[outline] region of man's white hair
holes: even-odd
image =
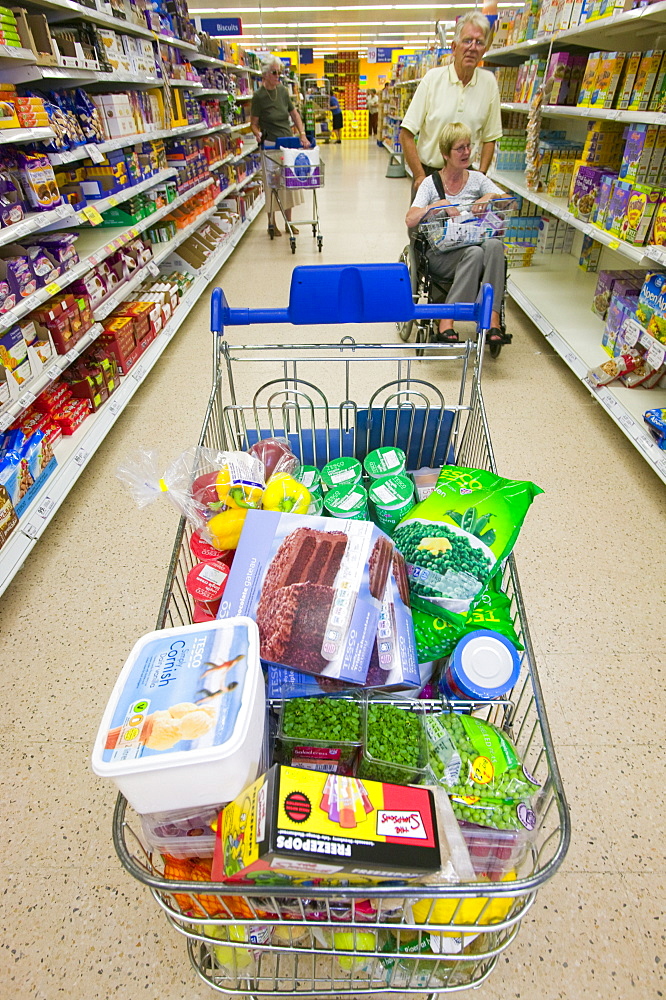
[[[463,15],[456,23],[454,31],[453,42],[459,42],[466,27],[474,27],[483,31],[486,45],[489,40],[491,32],[491,25],[487,18],[481,13],[475,10]]]
[[[261,63],[261,68],[262,76],[267,74],[274,68],[282,69],[282,63],[278,56],[272,55],[264,58]]]

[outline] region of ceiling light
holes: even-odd
[[[262,14],[312,12],[331,12],[377,10],[440,10],[444,9],[465,10],[470,6],[466,3],[393,4],[347,5],[344,6],[333,5],[261,7]],[[228,15],[230,10],[212,7],[202,8],[195,8],[189,7],[189,14]],[[255,14],[259,12],[260,6],[258,2],[254,7],[240,8],[236,7],[233,11],[234,15]],[[497,4],[499,8],[515,8],[517,3],[501,2]]]

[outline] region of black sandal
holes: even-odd
[[[436,342],[451,344],[456,344],[460,343],[458,333],[454,330],[446,330],[444,331],[438,331],[435,336]]]
[[[486,338],[486,343],[495,343],[504,344],[506,341],[504,336],[500,328],[490,328],[487,333]]]

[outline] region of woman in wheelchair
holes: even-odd
[[[436,207],[451,206],[447,214],[453,218],[460,213],[456,205],[462,202],[474,212],[479,212],[488,201],[504,194],[485,174],[470,168],[472,147],[470,130],[464,123],[454,122],[446,125],[440,134],[439,145],[444,165],[441,170],[425,178],[418,189],[406,217],[406,224],[409,229],[417,227],[429,210]],[[492,313],[491,326],[486,338],[489,344],[501,344],[506,341],[501,328],[500,310],[504,295],[505,269],[504,249],[501,240],[490,238],[480,244],[442,251],[429,246],[425,253],[429,274],[432,280],[432,302],[444,301],[448,303],[475,301],[481,284],[489,282],[494,290],[494,308]],[[439,342],[458,343],[458,336],[454,330],[452,320],[442,319],[439,323]],[[450,286],[448,293],[438,287],[438,281]]]

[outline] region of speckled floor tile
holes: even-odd
[[[666,752],[662,746],[643,746],[630,745],[622,747],[591,747],[588,754],[589,773],[600,778],[603,792],[596,798],[601,825],[617,870],[625,874],[647,874],[664,875],[666,871],[666,839],[663,832],[662,799],[659,790],[666,767]]]
[[[590,774],[596,774],[592,767],[599,762],[592,755],[596,750],[589,752],[566,746],[557,746],[556,756],[567,801],[570,809],[571,843],[563,864],[563,870],[576,874],[602,875],[617,870],[617,862],[611,850],[610,835],[607,817],[603,816],[601,797],[590,793]]]

